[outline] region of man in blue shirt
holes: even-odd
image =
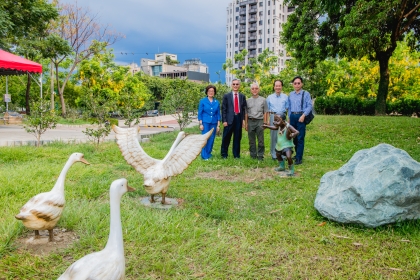
[[[286,111],[288,108],[288,96],[282,92],[283,82],[280,80],[274,80],[273,87],[274,93],[268,96],[266,100],[268,108],[268,113],[266,113],[271,115],[266,117],[266,119],[270,118],[270,126],[273,126],[274,115],[280,115],[285,121]],[[270,153],[273,160],[277,160],[275,147],[277,143],[277,136],[278,132],[274,130],[270,130]]]
[[[303,80],[300,76],[296,76],[292,81],[293,86],[294,90],[289,95],[289,105],[288,109],[289,119],[289,123],[299,131],[299,135],[294,139],[294,143],[296,152],[296,157],[295,164],[297,165],[302,164],[302,161],[304,149],[304,141],[306,130],[306,125],[304,121],[305,117],[312,111],[312,102],[311,98],[310,93],[302,89],[303,85]]]

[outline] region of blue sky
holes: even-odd
[[[230,0],[118,0],[85,0],[76,2],[82,7],[88,7],[93,14],[97,14],[97,21],[104,25],[108,24],[114,30],[125,35],[125,39],[121,40],[112,46],[118,64],[128,64],[132,62],[140,64],[140,58],[154,58],[154,54],[160,52],[166,52],[178,55],[178,59],[182,64],[186,59],[197,58],[209,66],[210,80],[215,83],[218,79],[217,71],[221,71],[220,77],[223,82],[226,77],[221,65],[225,62],[226,26],[226,9]],[[71,0],[61,0],[67,3],[76,3]]]

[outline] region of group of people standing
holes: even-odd
[[[264,137],[264,128],[270,128],[270,154],[272,159],[280,161],[279,155],[283,152],[277,149],[281,146],[278,142],[278,136],[283,134],[284,126],[279,127],[279,121],[276,122],[275,116],[280,117],[288,129],[290,127],[295,131],[293,141],[294,149],[296,153],[294,164],[302,164],[304,149],[304,142],[306,130],[305,118],[312,110],[312,100],[309,92],[303,90],[303,81],[302,77],[298,76],[292,79],[292,83],[294,90],[288,96],[283,91],[283,82],[280,80],[275,80],[273,84],[273,93],[266,98],[259,96],[260,87],[257,83],[251,84],[251,91],[252,95],[248,100],[243,94],[239,92],[240,82],[238,79],[234,79],[231,86],[232,91],[223,96],[221,108],[218,101],[214,98],[216,93],[216,89],[212,84],[206,87],[206,97],[200,100],[198,111],[198,120],[200,124],[200,129],[203,134],[214,128],[213,134],[208,140],[207,145],[203,148],[201,156],[204,160],[208,160],[212,155],[212,150],[216,133],[219,131],[220,121],[223,125],[223,132],[221,148],[221,154],[222,158],[227,158],[229,146],[233,135],[232,152],[234,158],[240,158],[240,144],[242,136],[242,127],[248,132],[249,140],[249,151],[251,157],[259,160],[263,160],[265,152]],[[289,118],[289,122],[285,121]]]

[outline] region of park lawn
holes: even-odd
[[[181,199],[182,205],[175,209],[167,210],[148,209],[139,204],[139,198],[147,195],[142,186],[142,176],[126,163],[115,143],[103,143],[98,147],[88,144],[72,145],[57,143],[41,147],[0,147],[0,279],[55,279],[73,262],[85,255],[104,248],[109,234],[109,186],[114,179],[125,177],[136,191],[123,196],[121,207],[126,263],[126,279],[420,279],[420,221],[407,221],[371,229],[356,225],[344,225],[326,220],[312,207],[321,178],[327,172],[338,169],[359,150],[369,148],[381,143],[387,143],[407,151],[416,161],[420,161],[420,119],[403,117],[331,116],[318,115],[307,128],[304,163],[296,167],[298,175],[294,178],[279,178],[273,170],[276,165],[268,153],[269,138],[266,130],[266,159],[262,162],[250,159],[248,151],[248,139],[244,130],[241,159],[222,160],[220,156],[221,137],[216,138],[213,158],[207,162],[197,158],[184,173],[172,179],[168,196]],[[79,237],[71,246],[48,254],[34,255],[17,247],[17,240],[23,236],[34,234],[13,217],[32,195],[51,190],[69,155],[74,152],[82,152],[91,165],[75,164],[68,172],[65,185],[66,206],[57,227],[72,232]],[[141,144],[149,155],[163,159],[176,137],[176,133],[165,133],[153,137],[150,143]],[[189,128],[186,132],[198,134],[198,128]]]

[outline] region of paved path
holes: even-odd
[[[83,132],[88,125],[57,125],[56,129],[47,130],[41,137],[42,144],[48,143],[56,141],[61,141],[67,143],[81,143],[90,141],[88,138]],[[154,134],[160,133],[168,131],[172,131],[175,129],[179,130],[179,126],[175,119],[172,115],[142,118],[140,125],[139,140],[144,140]],[[22,125],[0,125],[0,146],[11,146],[32,145],[36,145],[36,140],[35,136],[26,132]],[[105,141],[115,141],[115,133],[112,131],[105,139]],[[119,127],[128,127],[124,124],[124,120],[119,120]],[[197,125],[197,120],[195,119],[191,125]]]

